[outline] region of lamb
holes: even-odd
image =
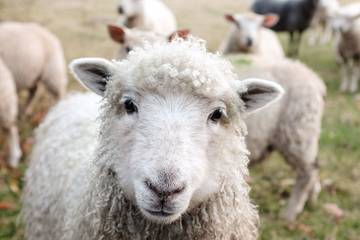
[[[313,28],[314,29],[312,33],[309,37],[309,43],[310,45],[314,45],[320,42],[321,43],[328,43],[332,35],[331,19],[335,16],[337,12],[340,7],[338,0],[320,0],[318,6],[311,23],[311,28]]]
[[[252,13],[245,13],[243,14],[239,14],[233,15],[229,14],[225,15],[226,19],[233,24],[230,34],[220,47],[219,52],[223,54],[235,53],[239,52],[255,54],[270,57],[275,59],[284,57],[284,52],[278,38],[274,32],[263,27],[273,27],[278,21],[278,16],[272,14],[264,15],[264,16]]]
[[[88,88],[103,97],[99,105],[99,99],[90,94],[79,95],[63,100],[51,111],[37,131],[35,144],[26,178],[23,213],[28,240],[60,239],[64,240],[117,239],[242,239],[251,240],[257,238],[258,212],[249,199],[249,187],[246,182],[248,155],[245,143],[246,127],[243,120],[245,116],[277,100],[284,92],[278,84],[263,80],[253,79],[237,81],[230,64],[218,56],[207,52],[203,41],[193,38],[186,40],[176,39],[172,42],[158,43],[134,49],[125,60],[117,63],[95,58],[78,59],[72,62],[71,68],[76,77]]]
[[[0,58],[0,128],[4,129],[8,135],[8,139],[9,153],[8,162],[11,167],[16,167],[22,154],[19,142],[19,136],[18,129],[16,124],[18,111],[16,88],[15,83],[10,72]]]
[[[249,133],[246,140],[247,145],[250,152],[250,161],[251,165],[258,163],[266,159],[272,152],[277,151],[281,154],[287,163],[293,168],[296,173],[296,180],[287,206],[281,213],[281,217],[287,221],[292,222],[302,211],[306,202],[315,203],[321,187],[318,170],[318,158],[317,158],[321,128],[321,121],[324,108],[324,98],[326,93],[326,89],[324,83],[316,74],[303,64],[299,62],[284,58],[276,61],[270,61],[262,59],[257,56],[232,55],[227,57],[233,62],[238,64],[236,66],[239,77],[244,78],[250,76],[260,77],[275,81],[285,89],[285,93],[281,100],[273,104],[262,111],[257,112],[251,115],[245,120]]]
[[[276,25],[271,28],[272,29],[279,32],[289,32],[290,36],[288,51],[288,56],[292,57],[296,57],[298,56],[302,33],[310,26],[312,19],[316,11],[319,0],[255,0],[252,6],[252,10],[256,13],[261,14],[270,14],[268,13],[276,14],[280,17],[279,21]]]
[[[16,84],[17,91],[25,90],[29,90],[29,96],[26,105],[26,113],[31,113],[33,106],[36,93],[39,82],[43,83],[47,90],[57,99],[61,98],[65,94],[67,82],[66,70],[63,52],[61,44],[54,35],[44,28],[34,23],[6,22],[0,23],[0,57],[10,71]]]
[[[118,8],[118,12],[121,16],[120,25],[130,28],[137,28],[141,30],[154,32],[154,33],[162,35],[169,35],[177,30],[177,25],[176,19],[174,15],[168,7],[160,0],[122,0]]]
[[[182,38],[186,38],[189,34],[189,30],[185,29],[181,30],[177,30],[177,31],[168,36],[157,34],[153,32],[139,30],[137,29],[131,29],[114,25],[108,25],[108,30],[109,34],[113,41],[117,43],[122,44],[116,55],[116,59],[124,59],[128,54],[131,51],[136,47],[141,47],[147,42],[153,43],[158,42],[163,42],[171,40],[175,35]]]
[[[358,82],[360,78],[360,4],[358,3],[356,4],[352,4],[342,7],[338,12],[332,19],[332,25],[335,32],[335,43],[337,58],[342,70],[342,80],[340,86],[340,91],[345,92],[356,92],[358,88]]]

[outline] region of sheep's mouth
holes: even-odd
[[[154,216],[161,217],[168,217],[174,215],[174,213],[172,212],[167,212],[163,210],[156,211],[147,209],[144,209],[145,211]]]

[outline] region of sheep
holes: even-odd
[[[269,14],[264,16],[252,13],[246,13],[240,14],[233,15],[229,14],[225,15],[226,20],[234,24],[229,35],[220,47],[219,52],[222,54],[226,54],[239,52],[255,54],[266,56],[277,59],[278,58],[284,58],[284,52],[278,38],[274,32],[261,26],[270,27],[277,23],[278,19],[276,15]]]
[[[320,42],[321,43],[328,43],[332,35],[331,20],[333,16],[335,16],[340,6],[338,0],[320,0],[318,6],[311,23],[311,27],[313,31],[309,36],[309,45],[314,45]]]
[[[9,153],[8,162],[11,167],[16,167],[18,164],[22,154],[19,141],[19,136],[18,129],[16,123],[17,119],[18,109],[15,83],[10,72],[0,58],[0,128],[4,129],[8,136]]]
[[[359,3],[355,4],[351,4],[343,7],[339,9],[338,13],[332,18],[332,26],[335,32],[335,44],[337,56],[337,60],[341,66],[342,72],[342,78],[340,86],[340,91],[344,92],[348,91],[353,93],[357,91],[358,87],[358,82],[360,78],[360,4]]]
[[[255,113],[246,118],[245,122],[248,127],[248,133],[246,141],[250,153],[250,162],[251,166],[264,160],[274,151],[278,151],[289,165],[293,168],[296,173],[296,180],[287,206],[281,213],[281,217],[289,222],[294,221],[298,215],[303,210],[305,202],[315,203],[321,187],[318,170],[318,158],[317,158],[321,128],[321,121],[324,108],[324,100],[326,92],[326,88],[322,80],[311,70],[303,64],[299,62],[284,58],[276,61],[269,61],[258,56],[238,55],[231,55],[227,58],[235,63],[240,77],[244,78],[250,76],[266,78],[275,81],[285,89],[285,93],[281,100],[273,104],[269,107],[261,111]]]
[[[176,18],[170,9],[160,0],[122,0],[118,8],[118,12],[121,16],[120,25],[130,28],[137,28],[141,30],[154,32],[154,33],[162,35],[169,35],[177,30],[177,25]]]
[[[262,14],[270,14],[268,13],[276,14],[280,17],[279,22],[274,26],[270,28],[276,31],[281,32],[285,31],[290,33],[288,52],[288,56],[293,57],[297,57],[301,40],[302,33],[310,26],[312,19],[316,11],[319,0],[255,0],[252,5],[252,9],[255,13]]]
[[[230,64],[217,55],[207,52],[203,41],[192,37],[187,40],[176,39],[171,42],[156,43],[135,49],[121,63],[95,58],[78,59],[72,62],[70,67],[75,75],[86,87],[102,97],[101,101],[89,94],[71,97],[62,101],[51,111],[37,131],[34,148],[25,180],[23,214],[28,240],[59,239],[64,240],[117,239],[242,239],[251,240],[257,238],[258,214],[249,197],[249,187],[246,182],[248,157],[244,136],[247,130],[242,118],[279,99],[284,92],[279,85],[266,80],[252,79],[237,81]]]
[[[34,23],[8,22],[2,22],[0,25],[0,56],[10,71],[15,81],[17,91],[25,90],[29,90],[29,96],[26,103],[26,113],[29,114],[32,110],[37,89],[40,82],[43,83],[47,90],[57,99],[61,98],[65,93],[67,82],[66,67],[61,44],[55,36],[47,30],[39,25]]]
[[[110,36],[114,42],[121,44],[121,46],[116,55],[116,59],[124,59],[128,54],[131,51],[136,47],[141,47],[147,42],[153,43],[157,42],[161,42],[170,41],[175,35],[182,38],[186,38],[190,31],[186,29],[181,30],[177,30],[177,31],[168,36],[157,34],[153,32],[139,30],[137,29],[131,29],[114,25],[108,25],[108,31]]]

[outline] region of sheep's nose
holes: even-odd
[[[246,43],[248,47],[251,47],[253,43],[253,42],[251,38],[247,38]]]
[[[167,200],[169,200],[176,195],[179,194],[185,190],[185,186],[184,184],[176,186],[172,188],[169,188],[165,189],[156,185],[149,180],[147,180],[146,179],[145,184],[149,190],[155,194],[162,202],[162,203]]]

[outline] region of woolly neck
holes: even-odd
[[[224,239],[251,240],[257,238],[257,232],[258,218],[257,211],[254,206],[250,201],[248,195],[248,188],[245,183],[239,183],[231,186],[225,184],[219,193],[213,195],[208,200],[184,214],[181,218],[170,224],[160,224],[152,222],[143,216],[138,208],[127,200],[124,194],[118,185],[114,184],[114,181],[100,181],[96,183],[95,191],[88,194],[85,204],[82,201],[82,206],[87,206],[87,208],[79,209],[82,218],[73,230],[70,239],[87,240],[91,239],[122,240],[144,239],[149,240],[157,239],[166,240],[206,239],[207,240]],[[101,175],[100,179],[110,179],[102,176]]]

